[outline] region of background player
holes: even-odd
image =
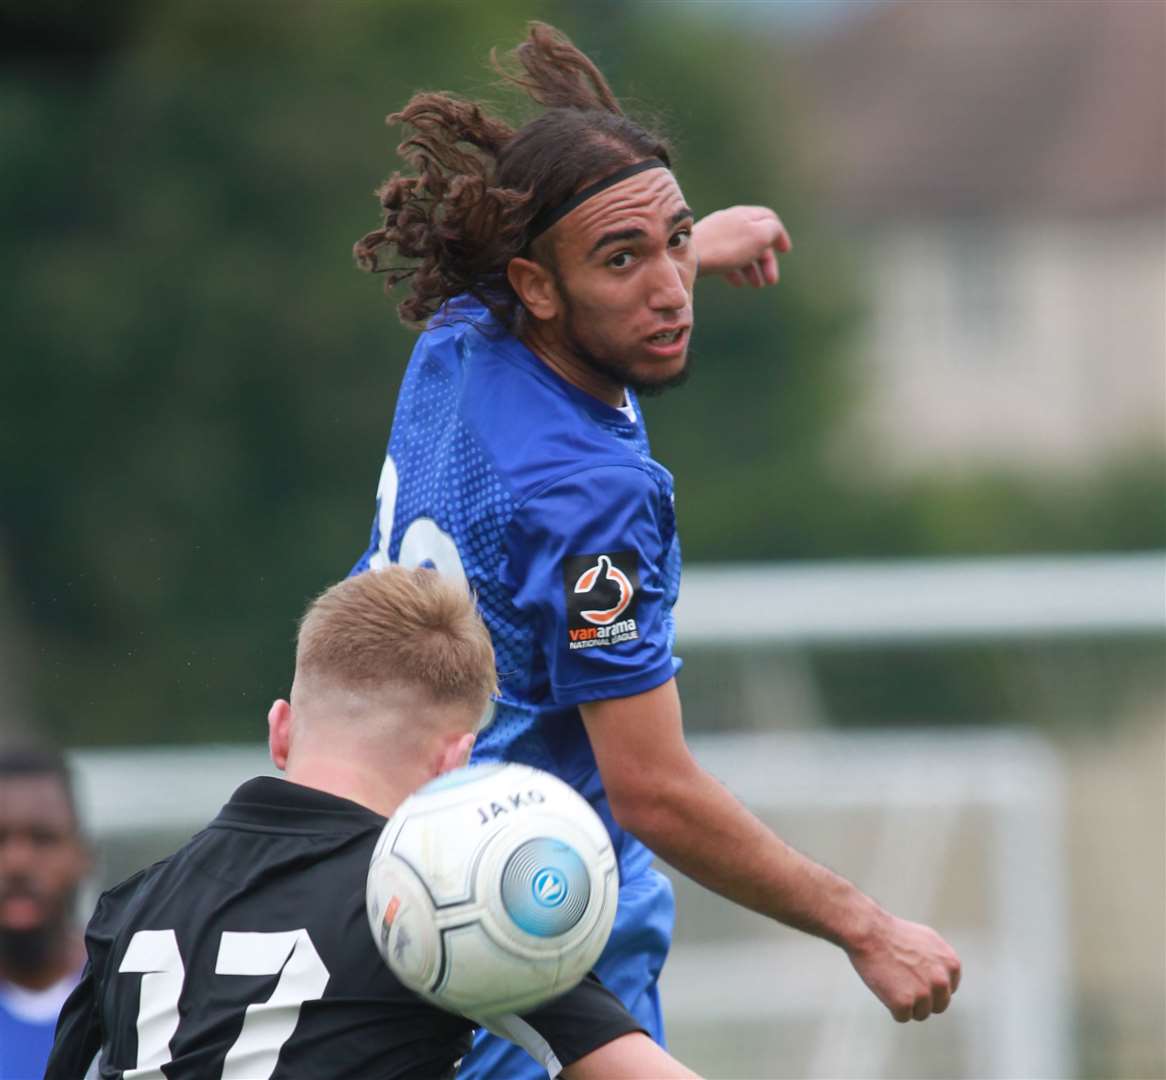
[[[397,982],[373,945],[364,909],[368,863],[387,815],[423,782],[465,762],[496,675],[489,637],[464,589],[429,571],[393,569],[348,580],[328,590],[309,607],[300,628],[291,701],[277,701],[269,711],[269,750],[289,781],[260,776],[241,786],[213,822],[174,855],[104,894],[86,932],[89,960],[82,980],[64,1007],[46,1080],[78,1080],[99,1052],[101,1077],[146,1076],[249,1080],[317,1077],[335,1080],[448,1077],[470,1043],[471,1022],[428,1005]],[[552,1074],[595,1079],[693,1076],[648,1039],[615,998],[591,977],[575,990],[512,1024]]]
[[[13,749],[0,753],[0,1080],[27,1080],[41,1076],[50,1049],[59,1009],[79,977],[84,959],[82,938],[74,922],[77,891],[92,867],[89,850],[81,832],[69,770],[61,754],[40,748]]]
[[[674,675],[672,607],[679,587],[680,561],[670,473],[652,459],[635,395],[678,383],[687,372],[694,278],[702,272],[748,273],[754,284],[776,279],[774,256],[789,240],[773,212],[739,207],[696,222],[671,171],[669,150],[660,138],[628,119],[595,66],[555,30],[534,23],[510,77],[546,110],[517,131],[476,104],[435,93],[419,94],[394,118],[414,129],[399,149],[418,176],[395,175],[380,189],[385,224],[355,246],[361,264],[411,286],[399,310],[407,321],[429,321],[403,380],[381,479],[370,547],[356,567],[425,563],[470,583],[499,654],[500,685],[494,716],[477,741],[478,758],[522,761],[557,773],[591,801],[611,832],[621,869],[620,909],[599,974],[658,1040],[663,1035],[656,986],[673,928],[669,882],[650,868],[652,853],[736,902],[842,946],[862,978],[899,1021],[945,1010],[960,978],[958,957],[933,930],[894,918],[848,882],[789,848],[702,770],[686,748]],[[462,1069],[467,1077],[518,1076],[530,1067],[513,1048],[485,1036]]]

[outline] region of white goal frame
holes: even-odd
[[[1071,1077],[1076,1072],[1070,1025],[1070,947],[1064,838],[1064,790],[1061,766],[1049,746],[1036,736],[1010,732],[933,732],[791,732],[706,735],[689,740],[697,759],[753,811],[779,825],[784,814],[812,815],[830,820],[840,830],[859,827],[870,837],[873,859],[859,885],[901,916],[937,925],[962,955],[966,976],[948,1014],[942,1018],[953,1048],[948,1075],[972,1078]],[[838,949],[762,922],[756,934],[727,943],[677,943],[665,969],[661,990],[667,1023],[679,1051],[686,1028],[724,1021],[791,1022],[800,1032],[802,1072],[766,1072],[764,1059],[755,1059],[756,1076],[892,1077],[892,1058],[906,1033],[868,992]],[[942,923],[935,905],[938,867],[953,856],[962,814],[977,810],[992,828],[988,918],[996,930]]]
[[[1058,760],[1048,746],[1034,735],[1004,731],[933,731],[856,733],[810,730],[698,736],[690,740],[696,756],[758,814],[779,820],[783,814],[858,815],[871,824],[876,859],[862,887],[876,896],[908,898],[906,916],[927,921],[937,885],[929,869],[950,852],[961,813],[976,809],[992,822],[992,935],[956,926],[948,935],[965,958],[966,976],[949,1016],[967,1051],[952,1076],[1069,1078],[1076,1072],[1070,1026],[1063,780]],[[688,568],[677,610],[679,649],[768,645],[798,648],[826,643],[917,643],[1166,632],[1166,554],[1148,553],[1128,556]],[[685,1027],[724,1020],[813,1022],[815,1033],[806,1076],[884,1076],[899,1032],[857,980],[839,950],[766,924],[757,935],[709,945],[678,939],[663,979],[666,1016],[678,1049]],[[274,771],[262,746],[78,751],[74,755],[82,813],[97,842],[136,835],[190,833],[206,822],[244,778]],[[922,814],[931,824],[923,833],[900,827]]]

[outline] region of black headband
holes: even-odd
[[[587,200],[614,185],[641,172],[658,168],[669,168],[668,164],[660,158],[654,157],[622,167],[604,178],[586,187],[558,206],[545,208],[536,215],[531,223],[528,243],[531,242],[565,216]]]

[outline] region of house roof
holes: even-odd
[[[812,165],[829,203],[864,216],[877,213],[924,215],[1016,210],[1097,215],[1153,211],[1166,208],[1166,5],[1159,0],[1014,0],[1010,4],[968,0],[924,3],[900,0],[875,6],[814,42],[802,42],[791,62],[792,89],[802,98]]]

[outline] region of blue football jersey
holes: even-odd
[[[556,774],[588,798],[608,825],[625,876],[649,863],[650,853],[614,824],[577,706],[582,702],[634,695],[662,684],[675,674],[673,608],[677,596],[681,563],[674,516],[672,476],[652,459],[641,413],[631,393],[624,409],[609,406],[560,378],[515,337],[500,330],[486,309],[465,296],[445,306],[419,338],[401,387],[382,475],[370,545],[352,572],[396,562],[429,566],[465,580],[476,595],[496,651],[499,687],[492,718],[477,739],[473,760],[521,761]]]
[[[0,981],[0,1080],[37,1080],[42,1077],[53,1043],[58,1014],[78,978],[78,971],[43,991],[31,991]]]

